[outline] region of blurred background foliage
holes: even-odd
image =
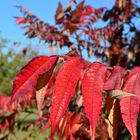
[[[22,51],[18,52],[15,50],[17,49],[16,46],[9,47],[9,40],[7,38],[3,38],[0,34],[0,92],[1,92],[5,94],[10,95],[11,90],[12,86],[12,82],[18,71],[32,58],[36,56],[37,56],[38,53],[30,48],[23,48]]]
[[[11,93],[12,85],[14,78],[20,69],[27,64],[27,62],[33,58],[34,57],[38,55],[38,52],[35,51],[30,48],[23,48],[21,52],[20,50],[18,53],[16,46],[9,47],[10,41],[6,38],[2,37],[2,34],[0,34],[0,93],[2,93],[4,95],[10,95]],[[22,112],[16,112],[16,114],[10,114],[10,112],[5,114],[5,115],[0,117],[0,122],[2,122],[7,116],[14,115],[14,119],[15,117],[17,121],[16,123],[13,123],[12,127],[11,127],[4,132],[5,133],[0,133],[0,140],[16,140],[14,139],[23,140],[33,140],[37,139],[44,140],[46,136],[46,134],[44,134],[38,135],[40,130],[38,127],[34,127],[35,123],[38,119],[38,114],[37,109],[36,109],[31,106],[29,107],[24,107],[22,108]],[[5,124],[4,123],[3,128],[4,130],[4,128]]]

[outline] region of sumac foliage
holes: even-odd
[[[111,9],[106,7],[96,8],[90,5],[86,5],[84,0],[79,3],[78,4],[75,0],[71,0],[65,8],[60,2],[58,5],[55,16],[55,21],[56,25],[52,26],[48,23],[45,22],[33,14],[32,12],[21,6],[16,7],[20,9],[24,16],[22,17],[16,17],[16,23],[22,25],[26,25],[21,27],[25,29],[25,35],[29,38],[38,38],[48,44],[49,47],[51,48],[56,46],[61,48],[65,46],[82,54],[85,49],[90,57],[94,54],[97,58],[101,58],[103,62],[109,63],[111,66],[118,65],[125,67],[131,68],[136,65],[140,65],[139,60],[140,56],[139,41],[139,28],[137,24],[139,21],[140,13],[139,0],[116,0],[113,5]],[[99,27],[95,26],[99,23]]]
[[[42,113],[39,112],[41,118],[45,117],[46,113],[43,110],[47,109],[48,115],[48,120],[42,131],[46,129],[51,125],[51,130],[50,139],[54,139],[54,134],[58,132],[60,138],[64,137],[73,139],[77,137],[81,137],[85,135],[87,138],[96,139],[96,127],[97,127],[104,107],[103,102],[106,104],[108,98],[105,98],[105,96],[111,97],[115,100],[121,98],[119,105],[120,107],[120,113],[125,124],[125,125],[131,134],[132,139],[137,139],[137,120],[139,116],[139,110],[140,98],[139,94],[140,72],[140,67],[137,67],[130,70],[125,69],[119,66],[109,67],[105,65],[98,62],[93,62],[93,63],[85,61],[81,56],[72,56],[66,55],[57,57],[55,56],[51,57],[43,56],[37,57],[30,61],[17,75],[14,81],[13,90],[11,97],[1,96],[1,108],[4,112],[6,110],[14,104],[14,108],[9,110],[14,111],[20,104],[24,106],[29,103],[36,98],[38,105],[39,110],[43,109]],[[48,98],[52,99],[51,106],[42,108],[44,103],[47,103]],[[37,90],[37,86],[40,85],[41,89]],[[107,113],[105,117],[108,117]]]
[[[26,9],[21,6],[17,6],[25,16],[21,17],[15,17],[17,24],[21,24],[25,31],[25,35],[29,38],[33,38],[37,37],[52,47],[55,46],[62,48],[63,47],[67,47],[72,50],[64,55],[44,56],[34,57],[27,65],[22,68],[16,76],[13,82],[13,87],[11,96],[0,95],[0,108],[2,109],[1,116],[7,111],[11,112],[10,116],[6,116],[0,125],[6,122],[6,125],[0,128],[2,132],[15,122],[15,114],[19,112],[23,106],[26,107],[31,104],[38,109],[39,118],[35,124],[40,127],[40,134],[50,127],[51,128],[50,137],[51,140],[55,139],[56,133],[58,139],[62,140],[63,138],[73,140],[78,139],[82,140],[95,139],[99,139],[103,140],[107,139],[118,140],[125,139],[125,135],[130,136],[132,140],[140,139],[140,72],[139,55],[140,57],[139,42],[139,31],[134,23],[134,19],[140,16],[139,0],[116,0],[112,8],[111,9],[101,8],[96,9],[90,5],[86,5],[83,0],[79,4],[75,0],[71,0],[65,8],[60,2],[56,11],[55,18],[56,26],[51,26],[50,24],[46,23]],[[84,59],[82,55],[82,50],[87,50],[87,53],[91,58],[93,54],[98,58],[102,58],[102,62],[105,62],[106,64],[98,62],[90,62]],[[98,28],[94,25],[100,21],[104,22],[105,26]],[[13,115],[14,121],[9,121],[12,117]],[[129,32],[125,33],[128,28]]]

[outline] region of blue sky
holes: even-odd
[[[21,14],[18,9],[14,8],[14,5],[21,5],[30,10],[36,15],[43,19],[45,21],[53,25],[54,23],[54,15],[59,1],[64,5],[67,5],[68,1],[68,0],[1,0],[0,5],[0,31],[2,32],[2,36],[9,39],[12,42],[18,41],[26,44],[31,43],[33,44],[39,43],[35,41],[37,40],[30,40],[26,38],[23,34],[24,32],[19,26],[15,24],[14,16],[20,16]],[[115,0],[95,0],[85,0],[87,5],[88,3],[96,8],[103,6],[111,7],[113,5],[114,1]],[[80,0],[76,0],[79,2],[80,2]]]

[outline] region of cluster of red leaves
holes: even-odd
[[[97,57],[105,57],[108,59],[102,60],[111,64],[111,66],[118,65],[131,67],[129,65],[130,60],[124,51],[129,51],[129,48],[132,48],[136,46],[132,46],[133,38],[129,38],[131,33],[135,33],[137,29],[133,19],[137,18],[138,20],[140,14],[139,5],[137,1],[129,0],[116,0],[112,8],[110,9],[103,7],[97,9],[89,5],[85,5],[84,0],[77,4],[76,0],[71,0],[65,8],[61,3],[59,3],[56,11],[55,18],[56,25],[52,26],[31,13],[32,12],[20,6],[17,7],[23,12],[24,16],[22,17],[16,17],[16,23],[26,25],[22,27],[25,29],[25,35],[29,38],[33,38],[37,37],[41,40],[45,41],[45,43],[49,43],[50,48],[54,46],[60,47],[66,46],[71,49],[76,50],[81,54],[84,49],[86,49],[89,56],[92,56],[93,52]],[[103,44],[110,47],[109,49],[102,53],[103,48]],[[99,22],[105,23],[105,26],[101,27],[96,27],[96,25]],[[122,60],[129,63],[121,64]],[[129,32],[125,32],[129,29]]]
[[[23,24],[26,26],[22,27],[26,29],[25,36],[26,34],[28,38],[33,38],[37,37],[41,40],[43,40],[48,43],[51,44],[58,44],[61,46],[59,47],[67,46],[73,49],[77,49],[80,53],[83,48],[89,49],[89,46],[93,45],[93,44],[97,46],[101,40],[105,37],[106,39],[110,37],[116,30],[116,28],[111,26],[109,29],[110,33],[110,34],[107,38],[107,35],[108,29],[103,28],[99,29],[93,29],[93,25],[100,19],[104,12],[104,8],[95,9],[91,6],[89,5],[85,5],[84,1],[83,1],[77,5],[73,10],[72,7],[72,2],[67,5],[64,9],[61,3],[59,3],[55,16],[55,21],[57,25],[58,26],[52,26],[47,23],[44,22],[39,18],[34,15],[28,10],[24,8],[21,6],[16,6],[23,12],[24,16],[25,17],[15,17],[16,19],[16,23],[19,24]],[[72,41],[70,37],[72,35],[76,36],[75,32],[79,32],[79,35],[75,37],[76,41],[80,44],[79,45],[75,44],[76,43]],[[86,35],[91,42],[87,43],[87,42],[83,40],[83,35]]]
[[[97,22],[99,17],[100,17],[104,10],[104,8],[96,9],[95,10],[92,6],[88,5],[86,5],[85,7],[84,2],[83,0],[82,2],[78,4],[74,10],[68,9],[68,7],[63,12],[63,8],[61,3],[59,3],[56,13],[55,18],[57,25],[62,24],[64,28],[64,30],[69,30],[70,33],[72,33],[77,30],[89,30],[87,29],[92,28],[92,25],[96,22]]]
[[[129,71],[121,67],[117,66],[110,68],[98,62],[91,63],[86,61],[80,56],[75,56],[71,57],[67,55],[65,56],[51,56],[53,57],[41,56],[37,57],[30,61],[17,75],[14,81],[12,93],[10,100],[6,97],[1,98],[0,105],[4,112],[7,108],[6,104],[21,104],[25,105],[28,103],[36,96],[37,100],[38,108],[40,116],[41,116],[41,110],[46,94],[46,98],[50,98],[51,100],[50,117],[48,114],[49,119],[48,122],[42,130],[43,131],[51,125],[51,134],[50,138],[53,139],[55,133],[58,129],[58,126],[60,126],[59,130],[60,132],[60,139],[64,134],[67,138],[69,133],[71,138],[75,135],[75,132],[83,127],[81,123],[82,119],[82,114],[85,113],[89,121],[91,128],[84,131],[84,133],[91,133],[91,139],[95,139],[95,131],[100,115],[102,108],[103,98],[102,91],[117,91],[119,90],[119,94],[116,95],[115,92],[112,97],[123,96],[120,102],[121,115],[125,124],[127,128],[131,134],[133,139],[136,140],[137,138],[137,129],[136,129],[139,110],[140,98],[140,68],[136,67],[130,70]],[[81,84],[81,91],[83,98],[84,113],[78,115],[78,119],[69,109],[69,105],[72,97],[74,97],[76,91],[76,87],[80,80]],[[69,132],[69,128],[71,128],[70,134]],[[109,92],[106,93],[109,94]]]
[[[55,42],[55,43],[59,42],[61,46],[65,45],[69,45],[70,43],[70,42],[67,35],[63,33],[61,33],[57,27],[49,25],[48,23],[43,22],[43,20],[42,20],[36,16],[32,14],[29,10],[26,9],[21,6],[17,6],[17,8],[18,8],[24,13],[24,17],[15,17],[17,25],[18,24],[22,24],[26,25],[23,27],[26,31],[25,30],[25,35],[29,38],[33,38],[37,37],[41,40],[45,41],[46,43],[50,43]]]

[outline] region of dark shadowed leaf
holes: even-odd
[[[125,75],[125,69],[119,66],[114,66],[112,70],[111,75],[107,78],[109,79],[105,82],[104,89],[105,90],[115,90],[113,89],[117,90],[121,90],[123,79]]]

